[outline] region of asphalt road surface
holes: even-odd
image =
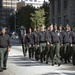
[[[52,67],[50,62],[48,65],[44,63],[46,62],[42,63],[38,62],[40,61],[36,61],[33,59],[29,59],[28,57],[28,53],[26,57],[23,57],[21,45],[19,44],[18,40],[13,40],[12,42],[13,42],[12,46],[13,45],[9,54],[8,62],[7,66],[7,70],[2,72],[0,72],[0,75],[75,75],[75,66],[74,66],[71,64],[62,64],[59,68],[57,65],[53,66]]]

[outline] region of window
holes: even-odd
[[[29,0],[24,0],[27,1]]]
[[[54,0],[52,0],[52,7],[53,17],[54,15],[55,9]]]
[[[55,23],[54,21],[56,20],[52,19],[53,26]]]
[[[67,15],[65,15],[64,18],[64,25],[67,25],[68,23]]]
[[[64,9],[65,11],[68,7],[68,0],[64,0]]]
[[[34,0],[34,2],[37,2],[37,0]]]
[[[58,0],[58,12],[62,11],[61,10],[61,0]]]
[[[61,23],[61,17],[58,17],[58,25],[62,24]]]
[[[29,0],[31,2],[34,0]]]

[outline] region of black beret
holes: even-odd
[[[5,29],[6,29],[6,28],[2,26],[1,25],[0,30]]]

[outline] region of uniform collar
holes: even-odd
[[[40,31],[44,31],[46,30],[42,30]]]
[[[59,30],[54,30],[56,32]]]

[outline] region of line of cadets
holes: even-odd
[[[47,65],[51,58],[52,64],[53,67],[56,63],[59,67],[61,64],[61,62],[67,63],[71,63],[70,62],[72,58],[73,64],[74,66],[75,64],[74,60],[75,45],[75,26],[73,30],[72,31],[69,25],[66,25],[63,29],[62,26],[58,26],[60,27],[58,29],[57,25],[50,25],[47,29],[47,31],[44,27],[44,26],[41,25],[39,29],[34,28],[32,33],[32,29],[30,27],[27,34],[23,36],[23,38],[22,43],[24,56],[26,55],[27,49],[28,51],[30,60],[32,58],[36,58],[34,59],[38,61],[39,59],[41,63],[42,62],[43,63],[45,61]]]

